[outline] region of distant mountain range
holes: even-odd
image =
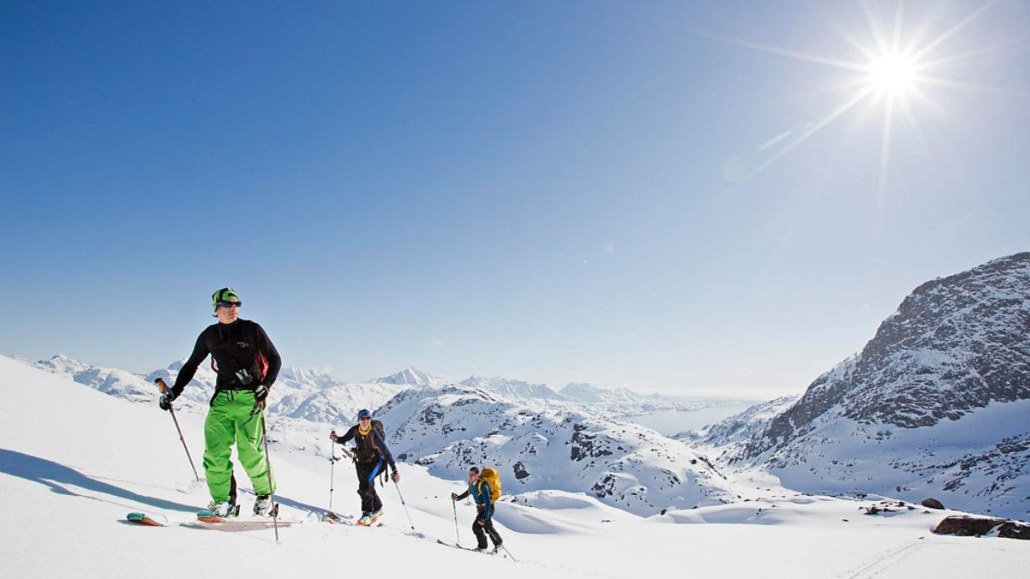
[[[347,423],[362,408],[376,410],[397,393],[410,388],[439,388],[459,385],[491,391],[515,401],[532,402],[544,400],[577,408],[584,412],[617,416],[632,416],[660,410],[693,410],[723,404],[722,400],[665,396],[657,394],[641,394],[625,388],[609,389],[582,383],[570,384],[556,392],[546,385],[495,377],[488,378],[473,376],[459,382],[410,367],[392,375],[359,382],[344,382],[322,372],[284,367],[272,389],[269,401],[269,414],[324,423]],[[33,362],[26,359],[21,361],[52,373],[67,375],[75,381],[95,389],[136,402],[156,402],[159,394],[154,381],[161,377],[171,386],[186,359],[175,362],[167,367],[144,374],[135,374],[122,370],[93,366],[62,355],[56,355],[49,359]],[[208,364],[202,364],[177,402],[191,409],[206,407],[214,392],[215,374]]]

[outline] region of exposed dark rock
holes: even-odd
[[[616,480],[614,476],[610,474],[607,474],[593,485],[592,490],[598,498],[602,498],[613,495]]]
[[[972,517],[964,516],[950,516],[941,521],[933,531],[935,534],[963,536],[972,536],[976,537],[993,534],[1003,538],[1030,539],[1030,525],[1019,521],[998,518],[978,517]]]
[[[517,480],[521,480],[530,476],[530,473],[526,469],[523,463],[520,461],[514,464],[513,467],[514,475]]]
[[[925,507],[935,509],[942,510],[945,508],[941,502],[936,499],[932,498],[928,498],[923,500],[920,504]]]

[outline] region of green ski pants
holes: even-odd
[[[231,461],[231,447],[235,441],[239,461],[249,477],[256,495],[266,495],[274,492],[274,481],[270,475],[262,443],[262,417],[259,413],[251,414],[255,401],[252,391],[223,390],[215,396],[205,422],[205,447],[203,465],[210,494],[215,503],[229,501],[233,465]]]

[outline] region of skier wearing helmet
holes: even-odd
[[[352,427],[342,436],[336,436],[335,431],[330,433],[329,440],[342,445],[354,439],[355,445],[353,452],[354,462],[359,484],[357,492],[361,498],[362,515],[358,522],[359,526],[369,526],[376,522],[382,511],[382,504],[375,487],[375,477],[389,465],[391,472],[391,478],[396,484],[400,478],[394,459],[385,442],[381,424],[378,420],[373,421],[371,413],[365,408],[358,412],[358,424]]]

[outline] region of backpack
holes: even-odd
[[[486,467],[481,470],[479,477],[481,483],[485,482],[489,484],[491,491],[491,502],[495,502],[500,498],[502,493],[501,488],[501,484],[499,478],[499,473],[494,468]]]
[[[373,462],[381,457],[382,453],[375,444],[374,438],[371,431],[365,441],[368,454],[361,457],[365,462]],[[372,430],[376,433],[385,441],[385,428],[382,422],[377,419],[372,419],[371,424]],[[386,469],[384,468],[383,472],[385,473]]]
[[[373,419],[371,422],[372,429],[376,434],[377,432],[385,443],[385,427],[381,421],[377,419]],[[375,458],[377,459],[382,456],[382,452],[375,446],[374,438],[370,435],[367,440],[369,450],[375,452]],[[386,485],[388,479],[388,470],[385,465],[380,472],[380,484]]]

